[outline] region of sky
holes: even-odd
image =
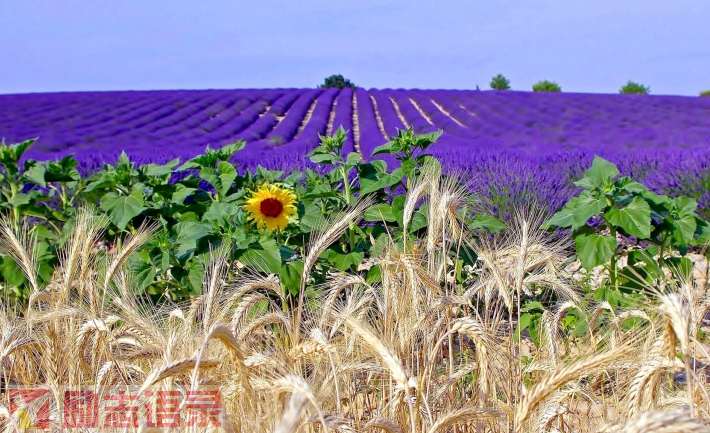
[[[629,79],[649,86],[653,94],[697,95],[699,91],[710,89],[710,0],[472,0],[468,1],[310,0],[0,0],[0,93],[106,90],[315,87],[328,75],[342,74],[364,88],[486,89],[495,73],[507,76],[514,90],[530,90],[535,82],[545,79],[555,81],[567,92],[615,93]]]

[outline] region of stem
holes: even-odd
[[[61,188],[61,193],[60,195],[62,203],[63,209],[66,209],[68,205],[67,194],[66,188],[65,185],[62,185]]]
[[[340,165],[341,176],[342,176],[345,193],[346,203],[349,207],[351,205],[353,200],[351,188],[348,177],[347,171],[344,165]],[[353,251],[355,244],[354,232],[352,223],[350,223],[348,230],[348,239],[350,251],[351,252]]]
[[[614,289],[618,289],[618,272],[617,261],[618,259],[617,250],[615,246],[613,253],[611,261],[611,267],[610,276],[611,284]],[[616,245],[616,230],[610,226],[610,234],[614,239]]]
[[[344,165],[340,166],[341,175],[342,175],[345,192],[346,198],[346,202],[349,206],[352,202],[352,197],[351,188],[348,177],[347,172]]]
[[[12,206],[13,224],[16,231],[20,230],[19,229],[20,217],[20,212],[18,206]],[[10,181],[10,192],[11,192],[9,201],[12,202],[18,191],[17,185]]]
[[[61,231],[61,229],[54,223],[46,217],[42,215],[36,215],[36,217],[43,220],[47,223],[52,226],[52,227],[56,232],[58,235]],[[35,225],[31,231],[32,232],[36,226]]]
[[[690,409],[691,416],[695,418],[696,414],[694,400],[694,384],[691,373],[691,369],[690,358],[689,354],[685,350],[683,354],[684,356],[686,376],[687,396]]]
[[[664,267],[664,257],[666,242],[666,234],[665,232],[662,238],[660,246],[659,259],[659,264]]]

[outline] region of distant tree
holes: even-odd
[[[710,90],[704,90],[706,91],[701,91],[699,95],[702,97],[710,97]]]
[[[552,81],[546,80],[542,80],[544,81],[540,81],[533,85],[532,90],[536,92],[561,92],[561,88],[558,83]]]
[[[619,93],[624,94],[650,94],[650,88],[642,84],[631,81],[629,81],[619,89]]]
[[[497,74],[497,75],[493,77],[490,83],[490,88],[494,90],[511,90],[510,81],[506,77],[501,74]]]
[[[342,75],[338,74],[336,75],[332,75],[324,79],[324,83],[319,86],[319,88],[336,88],[340,89],[347,88],[356,88],[357,86],[352,82],[348,79]]]

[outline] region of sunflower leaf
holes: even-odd
[[[282,261],[279,247],[274,239],[263,239],[250,245],[249,249],[243,252],[239,259],[242,263],[251,268],[262,272],[266,272],[276,274],[280,274]]]

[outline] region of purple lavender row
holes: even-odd
[[[318,98],[308,123],[304,126],[302,131],[292,140],[295,142],[301,142],[305,144],[307,148],[312,149],[320,143],[319,135],[325,135],[330,115],[334,101],[339,92],[338,89],[331,88],[324,91]]]
[[[386,92],[374,89],[369,91],[370,94],[374,99],[377,106],[377,110],[384,126],[386,134],[389,136],[394,136],[397,134],[397,130],[404,130],[406,127],[397,114],[393,104]]]
[[[240,139],[249,142],[260,140],[266,136],[274,127],[278,123],[278,119],[276,115],[270,111],[272,106],[282,98],[283,94],[274,99],[264,100],[268,103],[263,109],[263,111],[259,111],[258,115],[248,128],[233,137],[236,139]]]
[[[26,117],[25,121],[15,122],[4,125],[6,129],[14,129],[20,133],[26,133],[30,132],[34,135],[38,135],[43,130],[49,129],[66,132],[83,129],[83,125],[77,123],[74,119],[85,117],[89,119],[93,118],[95,112],[98,108],[91,107],[90,101],[78,108],[72,109],[72,105],[78,105],[65,97],[58,100],[65,99],[65,105],[60,105],[52,109],[45,111],[42,115],[34,116],[26,112],[19,114]],[[155,104],[155,98],[142,100],[142,106],[149,104]],[[104,111],[112,111],[110,106],[104,107]]]
[[[268,134],[266,138],[275,144],[280,145],[291,141],[296,134],[305,116],[313,102],[323,91],[320,89],[298,90],[299,95],[298,99],[294,102],[284,117],[274,129]]]
[[[196,134],[200,125],[204,120],[204,115],[213,116],[230,117],[237,114],[254,101],[245,97],[238,98],[226,96],[213,96],[211,97],[203,97],[194,103],[181,106],[175,110],[168,116],[158,120],[152,124],[147,125],[146,131],[157,133],[164,136],[183,134],[190,132]],[[230,113],[231,110],[234,114]]]
[[[373,105],[368,93],[365,89],[357,88],[354,93],[357,100],[357,106],[358,110],[356,114],[358,120],[359,138],[358,144],[363,155],[366,158],[370,157],[374,148],[387,142],[387,138],[381,132],[378,124]]]
[[[355,151],[354,143],[353,122],[353,90],[349,88],[346,88],[341,90],[336,99],[335,108],[335,114],[333,120],[333,133],[338,127],[342,126],[347,131],[346,140],[344,144],[343,150],[345,154]]]
[[[269,112],[277,116],[283,117],[300,95],[299,91],[289,91],[284,94],[270,107]]]
[[[429,123],[419,112],[409,99],[411,94],[407,91],[401,90],[388,90],[387,92],[399,109],[400,112],[403,116],[408,124],[413,127],[414,131],[419,133],[432,131],[437,129]]]
[[[249,135],[246,131],[250,128],[254,126],[255,122],[265,113],[273,102],[280,96],[280,92],[270,91],[260,93],[254,92],[258,97],[254,98],[254,102],[246,108],[242,110],[235,116],[215,116],[206,122],[202,124],[201,128],[209,138],[215,145],[222,142],[234,141]]]
[[[75,125],[71,120],[61,116],[55,116],[61,120],[56,120],[51,124],[46,127],[35,128],[31,127],[32,131],[25,131],[23,138],[30,136],[38,136],[42,139],[38,144],[38,148],[46,147],[50,149],[62,150],[62,154],[68,154],[74,152],[74,148],[78,145],[85,144],[96,144],[100,143],[100,137],[114,135],[125,131],[126,125],[117,123],[113,120],[88,128]],[[134,117],[141,116],[134,112],[129,115]],[[142,113],[148,112],[143,105]]]
[[[467,133],[466,129],[458,124],[438,108],[431,99],[429,92],[423,93],[416,93],[413,95],[413,99],[424,113],[429,117],[437,128],[443,130],[445,134],[451,134],[461,136],[465,136]]]

